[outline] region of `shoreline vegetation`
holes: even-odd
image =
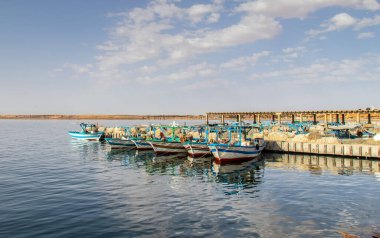
[[[204,120],[206,116],[202,115],[108,115],[104,114],[100,115],[60,115],[56,114],[48,115],[29,115],[22,114],[18,115],[0,115],[0,119],[27,119],[50,120],[86,120],[90,119],[99,120]]]

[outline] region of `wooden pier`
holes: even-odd
[[[368,108],[364,110],[334,110],[312,111],[294,111],[272,112],[208,112],[205,119],[207,124],[211,120],[220,120],[223,124],[227,119],[231,119],[239,122],[243,120],[251,120],[255,123],[259,123],[263,120],[269,120],[273,122],[281,123],[283,121],[289,121],[293,123],[296,121],[302,122],[307,121],[311,121],[315,123],[322,122],[338,122],[344,124],[347,122],[355,122],[360,123],[371,124],[375,121],[379,122],[380,118],[380,109],[370,109]]]

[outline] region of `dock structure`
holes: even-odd
[[[231,119],[239,122],[243,120],[253,120],[253,123],[259,123],[263,120],[269,120],[275,123],[280,123],[283,121],[290,121],[291,123],[300,122],[311,121],[315,123],[322,122],[327,123],[336,122],[344,124],[347,122],[354,122],[366,124],[372,124],[374,120],[379,121],[380,119],[380,109],[370,109],[368,108],[364,110],[333,110],[311,111],[295,111],[273,112],[207,112],[205,118],[207,125],[210,120],[220,120],[221,123],[224,123],[226,119]]]

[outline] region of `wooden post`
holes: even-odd
[[[260,123],[261,122],[260,119],[260,114],[258,114],[257,117],[257,122]]]
[[[313,124],[316,125],[317,123],[317,119],[316,114],[313,114]]]
[[[291,116],[291,123],[294,124],[295,122],[295,115],[293,113]]]
[[[371,124],[371,115],[372,114],[368,113],[368,124]]]
[[[345,114],[343,114],[341,115],[342,119],[342,123],[344,126],[345,122]]]
[[[339,123],[339,114],[336,114],[336,122]]]
[[[225,122],[224,114],[222,114],[221,117],[221,123],[224,124]]]
[[[256,114],[254,114],[253,119],[253,124],[257,124],[257,118]]]
[[[206,123],[208,126],[209,122],[209,116],[207,112],[206,114]]]
[[[324,125],[325,129],[327,129],[328,125],[327,116],[327,114],[324,114],[325,127]]]
[[[272,114],[272,122],[275,122],[275,116],[276,115]]]
[[[241,120],[241,115],[239,113],[237,116],[237,122],[239,122],[240,124]]]

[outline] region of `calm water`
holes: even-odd
[[[190,163],[186,158],[156,157],[151,153],[109,153],[103,143],[72,141],[66,131],[80,128],[78,121],[13,121],[1,120],[0,125],[0,205],[0,237],[163,237],[189,236],[214,237],[342,237],[336,232],[343,231],[367,237],[374,232],[380,232],[380,166],[378,161],[345,159],[325,157],[264,154],[261,162],[217,167],[210,159]],[[107,125],[122,125],[122,122],[102,121]]]

